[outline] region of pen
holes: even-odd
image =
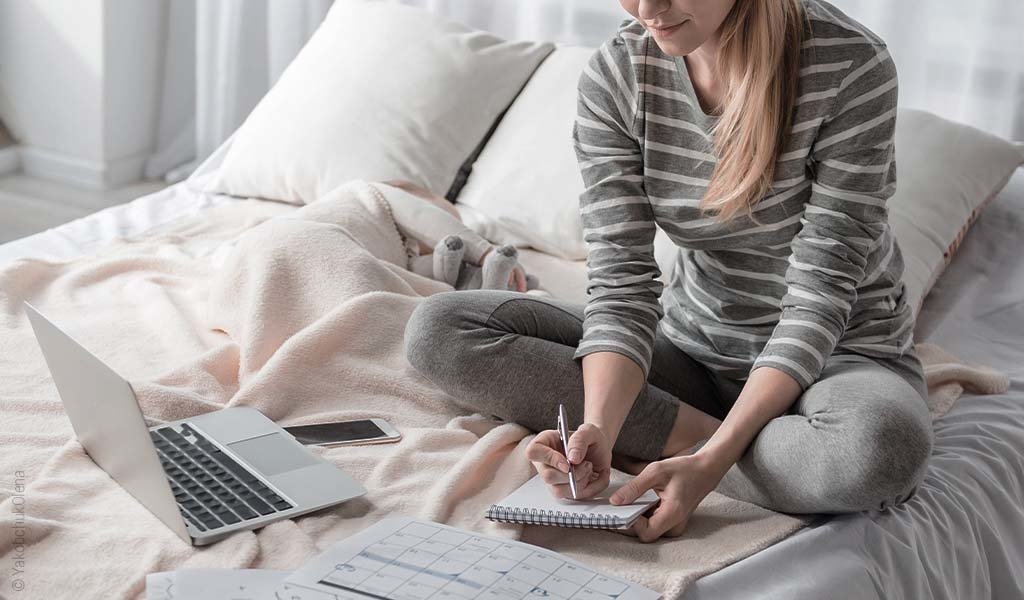
[[[568,438],[569,440],[566,412],[563,404],[559,403],[557,427],[559,436],[562,442],[564,452],[566,456],[566,460],[569,465],[569,486],[573,499],[577,499],[577,490],[573,465],[568,459]]]

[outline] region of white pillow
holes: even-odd
[[[912,306],[916,317],[924,299],[954,254],[967,231],[988,201],[997,195],[1024,160],[1024,149],[1000,138],[968,126],[948,121],[929,113],[910,109],[898,111],[896,138],[897,191],[890,201],[890,222],[902,251],[906,265],[904,275],[906,302]]]
[[[472,214],[485,218],[475,218],[469,227],[496,243],[523,243],[555,256],[574,260],[586,257],[577,201],[584,187],[572,145],[572,130],[577,108],[577,81],[595,49],[578,47],[559,47],[546,58],[509,109],[474,163],[469,177],[456,202],[472,209]]]
[[[406,179],[443,195],[448,191],[462,164],[472,154],[502,111],[507,108],[553,45],[544,43],[512,42],[444,20],[420,9],[389,2],[336,1],[318,30],[237,131],[217,176],[207,184],[206,191],[308,204],[343,182],[356,178],[368,180]]]

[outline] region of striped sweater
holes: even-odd
[[[573,141],[585,187],[579,203],[588,251],[588,303],[577,358],[599,351],[617,352],[635,360],[648,375],[656,327],[685,353],[726,378],[743,381],[755,367],[770,366],[791,375],[804,389],[817,380],[830,354],[853,353],[882,358],[895,358],[913,349],[911,309],[904,299],[903,258],[888,221],[887,200],[895,190],[894,137],[898,76],[883,41],[825,1],[805,0],[808,27],[801,53],[798,93],[788,143],[779,159],[772,188],[754,207],[755,222],[745,215],[721,224],[697,208],[715,166],[711,132],[716,117],[705,114],[696,98],[683,58],[665,55],[639,22],[631,19],[595,53],[581,76]],[[664,290],[652,251],[657,224],[678,247],[675,275]]]

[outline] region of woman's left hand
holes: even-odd
[[[669,458],[650,463],[639,475],[616,491],[610,499],[613,504],[630,504],[650,489],[654,490],[660,498],[660,502],[649,517],[640,517],[634,524],[631,532],[644,542],[653,542],[663,536],[675,537],[682,534],[691,515],[698,505],[718,484],[728,469],[712,460],[710,456],[698,453]]]

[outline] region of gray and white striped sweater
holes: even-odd
[[[580,79],[578,113],[572,137],[586,189],[579,200],[588,252],[588,303],[577,358],[599,351],[613,351],[634,359],[648,374],[656,326],[683,351],[722,376],[743,381],[754,367],[770,366],[790,374],[804,389],[817,380],[827,358],[834,353],[853,353],[882,358],[895,358],[913,349],[911,308],[904,302],[903,258],[888,221],[887,200],[895,190],[894,138],[898,76],[882,40],[826,2],[805,0],[808,27],[802,51],[798,93],[789,141],[778,161],[773,188],[753,209],[759,225],[744,215],[722,225],[697,209],[715,165],[710,130],[716,118],[701,111],[682,58],[665,55],[639,22],[631,19],[593,56]],[[675,274],[664,293],[653,251],[656,223],[679,248]]]

